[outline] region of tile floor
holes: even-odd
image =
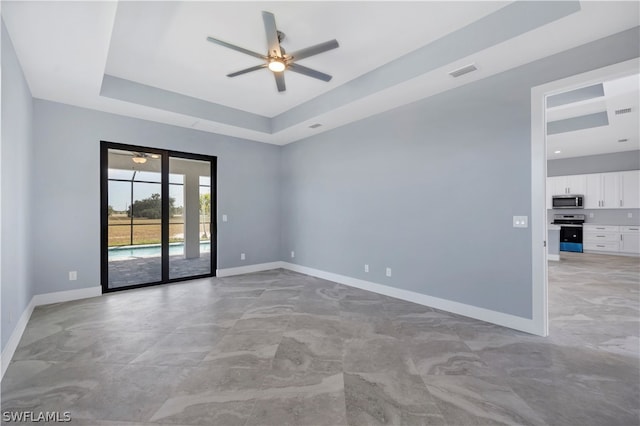
[[[73,425],[109,426],[124,425],[446,425],[638,425],[640,409],[639,342],[639,260],[631,258],[563,253],[563,262],[550,264],[550,296],[551,338],[542,338],[283,270],[232,277],[201,280],[111,294],[96,298],[36,308],[2,383],[2,411],[69,411]]]

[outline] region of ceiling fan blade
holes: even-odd
[[[295,63],[291,63],[288,67],[288,70],[314,78],[322,80],[326,82],[330,81],[332,78],[332,76]]]
[[[262,64],[257,66],[256,66],[245,69],[228,74],[227,73],[227,77],[233,77],[247,73],[261,69],[266,68],[268,64]]]
[[[256,57],[265,60],[269,59],[264,55],[260,54],[243,48],[212,37],[207,37],[207,40],[213,43],[232,49],[248,55]]]
[[[281,92],[285,91],[286,89],[285,81],[284,76],[284,72],[273,72],[276,82],[278,91]]]
[[[339,47],[337,40],[333,40],[322,43],[293,52],[288,54],[295,60],[298,60],[325,52]]]
[[[262,11],[262,14],[266,33],[267,39],[269,56],[273,56],[280,57],[282,56],[279,42],[275,20],[275,16],[271,13],[266,11]]]

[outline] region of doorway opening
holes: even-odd
[[[216,157],[108,142],[102,141],[101,146],[101,277],[103,293],[215,275],[217,254],[216,209]]]
[[[535,87],[531,91],[531,113],[532,119],[531,130],[532,174],[532,216],[531,220],[532,238],[533,326],[533,333],[546,337],[549,333],[548,314],[548,270],[547,263],[549,255],[548,251],[551,241],[549,235],[549,226],[550,222],[547,210],[550,204],[551,195],[547,190],[547,182],[548,116],[547,104],[550,98],[570,92],[574,94],[588,93],[592,87],[603,82],[627,77],[638,74],[640,70],[640,62],[636,59],[623,62]],[[565,121],[562,125],[574,125],[581,120]],[[598,114],[594,113],[592,118],[597,119]],[[556,102],[562,97],[555,97]]]

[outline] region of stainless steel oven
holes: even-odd
[[[583,252],[583,227],[586,217],[582,214],[568,214],[566,215],[558,214],[554,216],[554,220],[552,223],[561,227],[560,232],[560,251]]]

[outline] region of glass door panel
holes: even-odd
[[[108,149],[107,158],[107,262],[108,288],[110,289],[158,282],[162,282],[162,252],[161,248],[162,238],[162,163],[160,154],[114,149]]]
[[[170,242],[169,253],[169,279],[179,279],[188,277],[210,275],[212,270],[211,239],[211,162],[172,156],[169,160],[169,193],[170,199],[169,238]]]
[[[190,278],[213,276],[216,269],[215,254],[215,183],[216,157],[192,154],[106,142],[101,143],[101,237],[102,243],[101,271],[102,287],[105,292],[183,280]]]

